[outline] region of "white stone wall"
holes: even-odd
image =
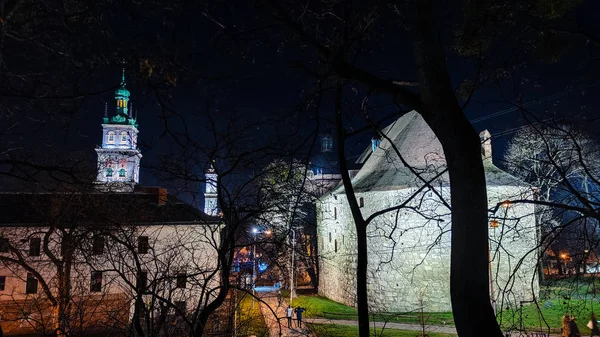
[[[396,312],[411,311],[424,306],[426,311],[450,311],[450,211],[431,191],[412,199],[407,208],[377,216],[368,227],[368,251],[369,257],[368,276],[369,302],[372,310]],[[497,211],[499,227],[490,231],[491,259],[494,295],[499,305],[504,301],[530,300],[532,293],[538,293],[538,288],[535,270],[537,261],[535,218],[532,205],[521,204]],[[317,203],[318,230],[320,255],[320,277],[319,294],[354,307],[356,299],[355,271],[357,258],[354,223],[344,194],[331,194],[321,198]],[[414,189],[357,193],[357,199],[362,198],[364,206],[361,210],[365,219],[377,211],[400,204],[413,193]],[[530,188],[521,187],[488,187],[490,207],[503,200],[522,194],[531,198]],[[445,200],[449,200],[449,190],[443,187],[440,192]],[[502,248],[498,250],[498,242]]]

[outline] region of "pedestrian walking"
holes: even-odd
[[[301,307],[297,307],[295,310],[296,314],[298,327],[301,328],[302,326],[302,313],[307,309],[305,309]]]
[[[588,327],[591,331],[591,337],[596,336],[600,336],[600,330],[598,326],[598,323],[595,313],[591,313],[590,321],[589,321],[587,325]]]
[[[286,310],[286,316],[288,320],[288,328],[292,328],[292,320],[293,310],[291,306],[287,306],[289,307]]]

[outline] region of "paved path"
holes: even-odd
[[[386,322],[370,322],[370,327],[373,327],[373,323],[378,328],[383,328],[404,330],[417,331],[421,331],[422,327],[417,324],[410,324]],[[358,321],[348,320],[337,320],[327,319],[313,318],[309,318],[305,321],[309,323],[320,324],[326,324],[347,325],[358,326]],[[456,330],[454,326],[426,325],[426,332],[436,332],[445,333],[456,334]]]
[[[287,328],[287,320],[285,312],[285,308],[288,302],[283,301],[282,306],[278,306],[277,292],[277,288],[267,287],[256,287],[257,294],[263,302],[261,302],[261,311],[266,323],[270,330],[270,337],[288,337],[311,336],[313,335],[307,328],[301,329],[297,328],[297,321],[293,319],[293,328]]]
[[[421,331],[421,326],[417,324],[394,323],[390,322],[389,323],[381,322],[370,322],[371,328],[374,323],[377,328],[396,329],[414,331]],[[320,318],[309,318],[304,320],[308,323],[319,324],[328,324],[343,325],[358,326],[358,321],[348,320],[318,319]],[[454,326],[446,325],[447,326],[439,325],[426,325],[426,332],[433,332],[453,334],[457,333]],[[516,332],[505,332],[505,336],[509,337],[530,336],[529,334]],[[546,337],[559,337],[561,333],[554,333],[549,335],[546,333]],[[543,335],[538,336],[542,337]]]

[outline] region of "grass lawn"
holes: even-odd
[[[504,310],[498,318],[501,325],[504,329],[525,327],[526,328],[534,328],[537,330],[546,331],[549,326],[552,331],[560,331],[562,316],[567,312],[576,317],[576,321],[582,335],[589,335],[590,331],[586,326],[592,311],[600,312],[600,302],[596,301],[576,299],[566,300],[554,300],[540,301],[539,308],[534,304],[524,305],[522,309],[518,308],[514,309]],[[593,310],[592,306],[596,307]]]
[[[318,337],[347,337],[358,336],[358,326],[348,326],[329,324],[314,324],[310,326]],[[419,331],[410,331],[391,329],[384,329],[382,334],[381,328],[373,332],[373,328],[371,328],[371,336],[396,337],[414,337],[418,335]],[[436,333],[428,332],[429,337],[457,337],[453,334]]]
[[[581,277],[569,277],[571,278],[553,279],[545,280],[541,285],[540,294],[541,298],[537,304],[531,304],[523,305],[522,310],[518,307],[503,310],[498,319],[504,329],[525,327],[543,331],[549,328],[553,331],[560,331],[562,318],[565,313],[569,313],[577,318],[576,321],[582,335],[589,335],[590,331],[586,326],[592,312],[600,315],[600,294],[595,294],[600,287],[600,282],[599,278]]]
[[[258,337],[269,337],[269,330],[264,320],[264,318],[260,310],[260,306],[258,301],[254,301],[254,307],[252,307],[252,296],[244,292],[238,292],[238,301],[239,299],[238,310],[239,314],[237,324],[237,336],[246,336],[255,335]]]
[[[323,318],[325,313],[331,313],[334,315],[340,316],[339,319],[356,319],[357,315],[357,310],[353,308],[318,295],[298,295],[298,297],[293,299],[292,303],[293,307],[303,306],[307,311],[303,314],[308,318]],[[289,297],[285,297],[289,302]],[[330,318],[338,318],[336,317],[327,317]]]
[[[534,304],[526,304],[521,307],[506,309],[499,313],[498,320],[504,330],[525,328],[529,330],[547,331],[548,327],[555,332],[560,331],[562,316],[567,312],[577,317],[577,323],[583,335],[589,334],[590,330],[586,326],[592,311],[600,317],[600,278],[578,278],[573,277],[543,281],[540,288],[539,308]],[[307,309],[305,315],[309,318],[319,318],[357,320],[357,313],[356,309],[317,295],[300,295],[292,301],[294,307],[301,306]],[[404,323],[419,323],[418,312],[408,313],[380,313],[371,315],[371,320]],[[455,325],[450,311],[440,313],[425,313],[429,318],[425,324],[442,325]],[[338,329],[345,329],[345,326]]]
[[[353,308],[318,295],[300,295],[292,301],[294,307],[300,306],[306,308],[305,317],[310,318],[322,318],[348,320],[357,320],[357,310]],[[418,312],[411,312],[409,313],[379,313],[371,315],[371,319],[375,321],[385,321],[401,323],[419,323]],[[448,324],[453,325],[453,315],[449,312],[444,312],[440,313],[425,313],[426,320],[426,324],[437,324],[441,325]]]

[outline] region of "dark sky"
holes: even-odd
[[[49,153],[82,152],[94,157],[93,148],[101,142],[101,121],[106,101],[111,113],[115,105],[112,90],[120,80],[120,58],[126,58],[128,87],[132,94],[131,100],[138,115],[143,167],[156,165],[158,157],[173,151],[171,135],[165,133],[165,127],[178,134],[186,129],[201,144],[211,144],[212,140],[207,114],[213,117],[223,128],[230,120],[252,126],[253,141],[258,144],[273,140],[273,134],[301,128],[300,134],[288,139],[294,145],[314,131],[314,111],[304,109],[308,95],[314,88],[314,78],[291,64],[299,60],[314,65],[317,60],[312,50],[295,43],[288,32],[263,11],[253,9],[252,14],[239,5],[208,8],[193,4],[192,8],[161,11],[160,7],[128,10],[115,4],[100,10],[111,36],[105,40],[98,34],[98,50],[106,53],[106,59],[93,73],[89,73],[78,83],[92,92],[107,92],[82,98],[69,112],[49,121],[43,117],[43,112],[31,110],[31,123],[19,135],[28,146],[36,144],[34,151]],[[558,62],[549,64],[531,57],[525,62],[507,70],[509,74],[494,84],[478,90],[464,110],[477,131],[489,129],[492,135],[506,133],[494,141],[494,156],[500,156],[513,131],[525,123],[519,109],[509,110],[516,102],[529,103],[526,109],[543,119],[567,116],[572,120],[591,120],[586,125],[591,128],[598,125],[595,121],[600,107],[597,98],[600,92],[598,57],[599,47],[578,40]],[[416,77],[412,57],[410,33],[398,28],[399,35],[373,38],[368,42],[379,47],[356,58],[356,64],[384,77],[413,81]],[[588,0],[569,16],[591,33],[600,31],[598,4]],[[448,62],[453,82],[457,85],[473,68],[473,64],[458,56],[448,47]],[[377,108],[372,111],[375,116],[384,116],[398,109],[386,98],[375,95],[369,100]],[[367,133],[349,141],[349,156],[360,153],[372,136]],[[325,100],[320,108],[321,130],[325,129],[332,113],[331,100]],[[348,91],[348,110],[357,110],[365,92],[359,88],[354,95]],[[140,63],[147,59],[156,65],[153,77],[145,78],[140,71]],[[150,170],[142,169],[141,181],[144,185],[155,185],[161,183]],[[364,125],[364,120],[354,116],[350,124],[356,128]],[[177,78],[176,87],[165,83],[168,73]],[[482,118],[500,111],[506,112],[495,117]],[[445,39],[451,39],[452,31],[445,31]],[[164,106],[174,110],[165,113]]]

